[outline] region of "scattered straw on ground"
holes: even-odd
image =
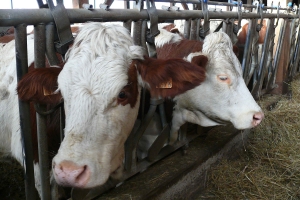
[[[260,126],[254,129],[250,137],[248,146],[238,159],[231,161],[225,160],[210,172],[207,188],[207,192],[198,199],[202,199],[296,199],[300,199],[300,77],[298,76],[290,86],[293,92],[293,96],[291,101],[284,97],[281,98],[275,107],[271,110],[264,109],[265,118]],[[270,96],[263,99],[260,103],[263,107],[275,97]]]

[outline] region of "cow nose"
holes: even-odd
[[[57,164],[53,163],[53,170],[55,174],[55,177],[56,181],[59,185],[73,187],[77,187],[81,188],[84,187],[89,180],[90,178],[90,171],[88,166],[87,165],[79,166],[74,163],[75,162],[69,161],[62,161],[61,163]]]
[[[263,112],[258,112],[254,114],[253,117],[253,123],[254,127],[260,124],[260,123],[264,117],[264,116]]]

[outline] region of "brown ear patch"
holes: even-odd
[[[170,32],[178,34],[180,34],[179,30],[177,29],[179,28],[172,28],[170,31]]]
[[[194,56],[191,61],[191,63],[192,63],[199,66],[205,67],[207,65],[208,59],[205,55],[201,55],[197,56]]]
[[[54,94],[54,91],[56,91],[58,87],[57,80],[59,74],[62,69],[60,68],[51,67],[49,68],[44,68],[34,69],[29,72],[25,75],[22,78],[19,82],[17,87],[17,91],[19,96],[19,99],[25,101],[32,101],[36,103],[47,104],[55,104],[60,102],[62,98],[61,94],[60,93]]]
[[[152,97],[160,97],[164,98],[169,97],[174,97],[187,91],[194,88],[199,85],[205,80],[205,67],[193,64],[182,59],[170,59],[166,60],[160,59],[156,59],[145,57],[145,60],[141,61],[137,64],[137,68],[143,80],[148,83],[150,87],[149,89]],[[156,87],[169,81],[172,78],[172,87],[167,89]]]

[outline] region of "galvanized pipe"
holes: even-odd
[[[41,200],[51,200],[50,191],[50,183],[49,168],[48,149],[48,145],[47,130],[46,125],[47,117],[36,112],[37,134],[38,142],[39,162],[41,181]],[[45,31],[45,24],[39,24],[34,27],[34,44],[35,68],[41,68],[45,67],[45,52],[46,48]],[[39,105],[40,110],[45,112],[47,109],[46,105]]]
[[[102,22],[107,21],[122,21],[133,20],[133,21],[149,19],[149,16],[147,10],[143,10],[139,11],[134,9],[112,9],[108,11],[101,9],[96,9],[92,11],[84,9],[66,9],[67,13],[69,17],[71,23],[78,23],[90,21],[98,21]],[[23,9],[25,10],[18,9],[14,10],[8,9],[2,9],[0,13],[0,26],[15,26],[24,23],[28,25],[33,25],[41,23],[45,23],[46,24],[54,21],[52,16],[50,10],[46,9]],[[203,12],[199,10],[168,11],[162,10],[157,10],[157,15],[160,20],[164,20],[171,19],[169,20],[181,19],[202,18],[204,17]],[[210,19],[233,18],[238,19],[238,12],[220,11],[207,11]],[[260,14],[254,13],[242,13],[242,18],[244,19],[261,18]],[[292,14],[284,14],[280,13],[278,16],[280,18],[298,18],[298,15]],[[278,14],[264,13],[262,15],[263,18],[277,18],[277,15]]]
[[[26,199],[31,200],[36,199],[35,190],[34,172],[33,163],[33,152],[32,141],[30,117],[30,110],[29,103],[25,102],[19,100],[20,127],[22,141],[23,161],[23,165],[25,172],[24,174],[25,184]],[[27,45],[27,41],[26,24],[21,24],[15,27],[15,39],[16,61],[17,78],[18,82],[28,71]]]

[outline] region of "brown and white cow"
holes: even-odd
[[[202,126],[211,126],[232,123],[236,129],[246,129],[254,127],[260,123],[264,116],[262,111],[253,98],[245,84],[243,79],[241,66],[233,50],[232,42],[228,36],[222,32],[212,33],[208,35],[203,42],[183,39],[179,34],[175,34],[161,28],[160,33],[155,39],[157,47],[157,55],[159,59],[183,58],[192,63],[200,63],[206,67],[206,80],[200,85],[195,88],[175,97],[174,100],[176,103],[173,113],[171,133],[172,138],[170,142],[174,142],[177,138],[177,132],[181,125],[188,121]]]
[[[124,158],[124,143],[133,127],[138,112],[141,86],[147,87],[153,97],[174,97],[198,86],[205,78],[205,70],[201,62],[194,64],[181,59],[153,59],[145,56],[142,47],[134,45],[129,33],[124,27],[113,25],[104,25],[100,23],[92,22],[84,25],[79,32],[73,44],[66,56],[66,62],[63,68],[53,67],[42,69],[30,69],[18,84],[18,92],[21,100],[47,104],[58,104],[63,98],[66,118],[65,136],[52,162],[52,168],[55,180],[59,185],[80,188],[90,188],[104,184],[111,174],[119,170]],[[23,159],[19,119],[18,98],[15,90],[17,86],[15,54],[15,41],[11,41],[0,49],[1,56],[4,51],[6,56],[0,59],[0,130],[1,152],[11,153],[21,164]],[[28,64],[31,65],[34,61],[34,45],[33,34],[27,37],[28,55]],[[57,128],[48,130],[48,136],[55,135],[58,125],[55,115],[48,123]],[[37,160],[35,160],[36,186],[40,193],[40,183]],[[172,79],[172,88],[164,89],[156,87]],[[199,60],[206,59],[200,55]]]

